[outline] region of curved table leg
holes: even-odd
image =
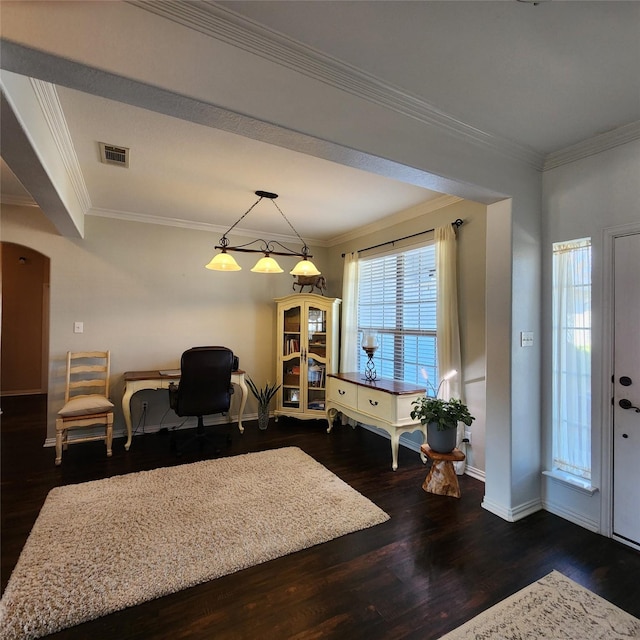
[[[133,394],[133,389],[129,388],[125,386],[125,390],[122,399],[122,406],[127,432],[127,440],[125,444],[125,450],[129,451],[132,441],[132,424],[130,402],[131,398]]]
[[[392,457],[392,470],[396,471],[398,467],[398,451],[400,434],[394,429],[390,434],[391,445]]]
[[[326,411],[326,417],[328,425],[327,433],[331,433],[333,426],[334,421],[338,413],[338,410],[332,407],[328,407]]]
[[[238,426],[240,433],[244,433],[244,428],[242,424],[242,418],[244,410],[246,403],[248,390],[245,382],[245,378],[244,373],[239,379],[237,383],[241,390],[241,394],[240,405],[238,415]]]

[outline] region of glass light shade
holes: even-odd
[[[289,273],[295,276],[317,276],[322,274],[309,259],[303,259],[298,262],[293,269]]]
[[[225,271],[236,271],[241,270],[241,268],[232,256],[225,252],[221,252],[213,257],[212,259],[205,267],[212,270]]]
[[[376,331],[367,330],[363,331],[362,341],[361,345],[363,349],[370,348],[376,349],[379,346],[378,341],[378,335]]]
[[[267,255],[263,256],[251,270],[252,272],[263,273],[282,273],[283,269],[279,266],[276,260]]]

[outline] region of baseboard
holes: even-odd
[[[179,431],[196,427],[196,418],[187,418],[178,422],[170,423],[165,422],[155,425],[146,424],[141,428],[134,429],[133,436],[143,435],[156,433],[166,429]],[[237,424],[237,415],[231,417],[231,422],[227,417],[221,416],[217,416],[206,421],[206,426],[214,426],[222,424]],[[126,438],[127,434],[125,426],[118,428],[114,428],[113,435],[114,439],[121,438]],[[257,413],[249,414],[243,412],[243,422],[258,419]],[[55,437],[46,437],[43,447],[55,447]],[[73,436],[73,431],[69,431],[68,442],[73,445],[73,440],[83,437],[87,434]],[[98,434],[101,430],[97,427],[94,431]]]
[[[512,508],[506,507],[497,503],[487,500],[485,496],[481,505],[485,509],[509,522],[515,522],[543,509],[542,503],[540,499],[535,499]]]
[[[486,482],[486,475],[484,470],[478,469],[467,464],[465,471],[465,474],[484,483]]]
[[[544,500],[542,504],[544,509],[549,512],[573,523],[596,533],[601,533],[600,529],[600,525],[597,521],[587,518],[583,515],[566,508],[566,507],[553,502],[552,501]]]

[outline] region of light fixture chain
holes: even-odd
[[[227,234],[231,232],[233,228],[235,228],[238,224],[240,222],[250,213],[263,198],[264,197],[259,197],[257,201],[234,223],[224,234],[223,237],[224,239],[227,235]]]
[[[293,226],[292,224],[274,200],[272,202],[277,209],[293,231],[302,243],[303,245],[302,253],[306,255],[309,249],[305,242]]]

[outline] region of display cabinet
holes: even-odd
[[[306,419],[322,418],[325,414],[327,374],[336,372],[338,364],[339,307],[341,300],[337,298],[329,298],[315,294],[294,294],[275,299],[277,306],[277,381],[281,386],[277,394],[275,416],[286,415]]]

